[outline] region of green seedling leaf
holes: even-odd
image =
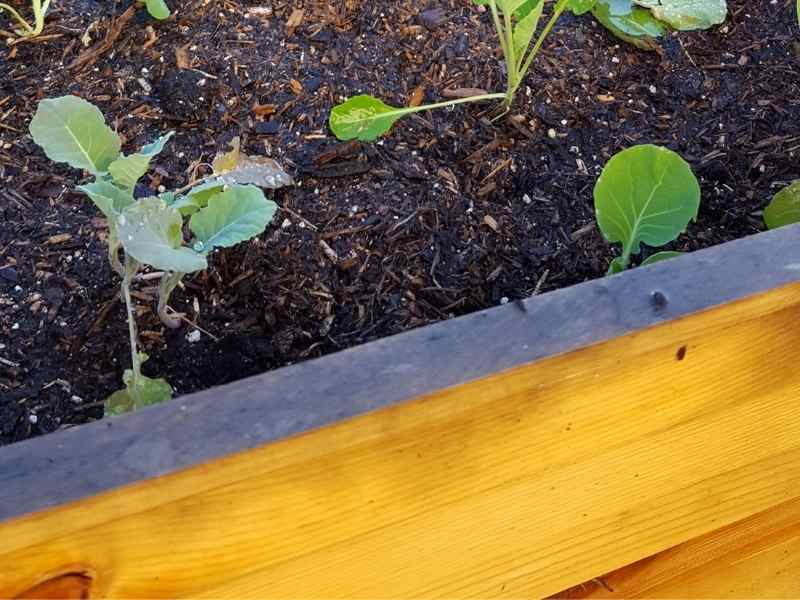
[[[126,384],[126,388],[113,393],[105,402],[105,415],[110,416],[118,415],[170,400],[173,394],[171,386],[162,378],[154,379],[141,375],[134,381],[132,370],[126,370],[122,378]]]
[[[148,13],[154,18],[158,20],[165,20],[170,16],[170,12],[169,8],[164,0],[144,0]]]
[[[641,266],[645,266],[654,264],[663,261],[678,257],[684,253],[673,251],[662,251],[654,254],[650,256],[645,260],[641,264]]]
[[[667,31],[666,27],[647,10],[639,7],[631,7],[628,13],[617,15],[612,13],[612,0],[599,0],[592,10],[592,13],[599,22],[615,36],[644,50],[655,50],[659,46],[654,40],[664,35]]]
[[[125,191],[110,183],[102,180],[98,180],[91,183],[78,186],[77,189],[85,193],[93,202],[109,221],[110,224],[115,223],[119,214],[135,202],[131,191]]]
[[[514,17],[518,20],[525,18],[528,14],[538,7],[539,4],[544,4],[545,0],[526,0],[514,13]]]
[[[691,30],[706,29],[724,22],[727,16],[727,0],[635,0],[637,5],[650,9],[654,17],[666,23],[676,30]]]
[[[277,162],[270,158],[261,156],[248,156],[240,152],[240,141],[238,136],[231,141],[232,150],[223,154],[218,154],[212,164],[216,182],[223,184],[251,184],[262,188],[275,189],[293,184],[293,180],[280,166]]]
[[[41,100],[30,125],[30,131],[34,140],[51,160],[58,162],[64,162],[75,168],[87,170],[96,175],[104,174],[112,162],[118,157],[120,150],[120,138],[105,124],[105,120],[99,109],[90,103],[75,96],[65,96],[57,98]]]
[[[622,273],[626,268],[623,257],[615,257],[611,262],[607,271],[607,275],[612,275]]]
[[[209,253],[215,247],[230,247],[262,233],[276,212],[277,206],[274,202],[267,200],[261,190],[253,186],[233,186],[212,197],[208,202],[208,206],[193,214],[190,220],[190,229],[196,237],[193,247],[199,252]]]
[[[512,36],[515,49],[515,54],[518,58],[519,65],[523,62],[527,48],[528,48],[535,33],[542,15],[544,4],[544,0],[540,0],[523,7],[524,16],[518,17],[517,23],[513,30]]]
[[[192,188],[185,196],[175,196],[172,201],[167,204],[180,211],[182,215],[186,216],[192,214],[201,208],[207,205],[210,198],[224,190],[225,184],[215,180],[207,180]]]
[[[119,238],[126,252],[139,262],[150,265],[158,269],[186,273],[205,269],[207,265],[205,257],[189,248],[182,247],[182,218],[179,212],[172,207],[168,207],[162,199],[155,197],[139,199],[121,214],[116,221]]]
[[[639,145],[620,152],[611,158],[604,168],[594,188],[595,207],[598,224],[606,240],[612,243],[618,242],[623,244],[623,264],[627,266],[630,256],[639,253],[641,242],[657,247],[674,240],[698,214],[700,195],[700,186],[689,165],[676,153],[668,149],[652,145]]]
[[[591,10],[597,2],[597,0],[570,0],[568,7],[574,14],[579,15],[583,14]]]
[[[345,141],[356,139],[363,141],[373,141],[388,132],[396,121],[405,115],[407,111],[387,105],[378,99],[367,95],[358,95],[349,99],[344,103],[333,108],[329,120],[329,125],[333,133],[340,140]]]
[[[598,3],[602,1],[607,5],[608,11],[611,16],[621,16],[630,14],[633,10],[634,3],[633,0],[598,0]]]
[[[137,182],[148,170],[151,160],[162,151],[166,143],[172,136],[174,132],[170,132],[153,143],[145,146],[140,150],[142,151],[129,156],[122,156],[109,165],[108,170],[114,181],[117,185],[125,189],[133,190]]]
[[[495,5],[499,11],[510,15],[517,11],[521,7],[531,0],[495,0]],[[489,0],[473,0],[473,3],[477,5],[488,5],[490,4]]]
[[[800,223],[800,180],[797,180],[774,195],[773,199],[764,211],[764,220],[768,228],[772,229],[796,223]]]

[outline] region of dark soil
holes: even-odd
[[[306,0],[251,3],[234,0],[188,0],[168,22],[153,22],[143,10],[126,12],[129,4],[88,0],[55,1],[42,39],[0,48],[0,443],[7,443],[101,417],[103,398],[119,387],[129,356],[126,323],[105,251],[106,224],[86,198],[74,190],[83,174],[49,162],[25,132],[39,99],[73,93],[95,102],[122,136],[127,152],[171,129],[178,132],[145,181],[145,186],[175,188],[206,173],[212,156],[238,134],[247,153],[273,156],[295,177],[299,185],[274,193],[282,211],[260,239],[215,255],[211,269],[187,279],[171,303],[203,330],[199,341],[189,342],[190,327],[165,331],[154,314],[155,280],[143,280],[137,288],[141,342],[151,357],[144,371],[166,377],[181,395],[440,320],[603,275],[617,249],[605,244],[593,223],[592,188],[599,170],[613,153],[634,143],[659,143],[682,153],[702,179],[703,198],[699,220],[673,247],[688,252],[762,230],[760,212],[776,188],[800,176],[800,74],[793,1],[729,0],[731,17],[722,29],[670,37],[659,52],[645,52],[618,42],[589,18],[563,16],[508,118],[490,123],[482,106],[430,113],[400,122],[386,139],[374,145],[339,144],[326,129],[327,114],[339,99],[364,91],[397,105],[406,104],[418,88],[430,102],[452,88],[502,89],[503,77],[489,20],[467,0]],[[291,13],[303,8],[301,24],[287,28]],[[94,51],[108,34],[114,42]]]

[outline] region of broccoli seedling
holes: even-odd
[[[397,120],[409,114],[468,103],[500,100],[499,115],[509,111],[514,98],[544,41],[563,12],[568,8],[578,12],[585,12],[587,0],[557,0],[549,19],[532,45],[543,11],[545,0],[472,0],[475,4],[488,6],[503,54],[506,67],[506,92],[485,94],[413,107],[401,108],[389,106],[378,99],[368,95],[361,95],[353,97],[333,109],[329,119],[329,126],[336,137],[344,141],[354,139],[365,141],[373,141],[387,132]]]
[[[169,399],[173,390],[165,380],[146,377],[141,372],[141,365],[147,357],[138,351],[136,327],[131,291],[134,276],[143,264],[164,271],[159,288],[158,314],[167,326],[176,327],[179,322],[167,313],[167,300],[184,274],[206,269],[208,255],[216,248],[233,246],[262,233],[275,214],[278,205],[265,197],[259,186],[274,189],[291,183],[291,178],[271,159],[240,154],[237,138],[231,152],[218,156],[214,162],[212,175],[181,190],[138,199],[134,198],[135,183],[148,171],[151,160],[161,152],[173,133],[168,134],[130,155],[122,155],[120,137],[106,125],[103,115],[94,105],[72,95],[58,98],[42,100],[30,125],[32,137],[49,158],[89,172],[95,177],[93,182],[78,186],[107,218],[109,228],[108,247],[111,266],[122,276],[121,291],[128,319],[132,366],[124,375],[125,388],[113,394],[106,402],[106,413],[116,414]],[[184,239],[185,217],[192,237],[187,243]]]

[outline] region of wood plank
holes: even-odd
[[[161,475],[260,446],[375,410],[617,337],[796,281],[800,272],[800,225],[764,233],[616,276],[590,282],[416,330],[311,361],[196,394],[134,414],[56,433],[0,449],[0,521],[95,494],[112,488]]]
[[[754,598],[795,599],[800,597],[800,497],[660,553],[556,595],[553,597],[565,600],[589,598],[643,598],[750,599]]]
[[[188,469],[126,486],[83,501],[0,524],[0,563],[14,568],[0,570],[0,595],[15,596],[62,569],[96,573],[92,588],[98,597],[331,598],[416,597],[528,597],[549,595],[795,498],[800,487],[800,438],[797,324],[800,319],[800,284],[793,285],[394,405]]]

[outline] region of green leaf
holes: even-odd
[[[109,165],[108,170],[116,184],[125,189],[133,190],[137,182],[148,170],[151,160],[163,150],[165,144],[172,136],[174,132],[170,132],[153,143],[145,146],[140,150],[142,151],[129,156],[122,156]]]
[[[195,249],[207,253],[216,247],[230,247],[262,233],[277,210],[277,206],[274,202],[267,200],[261,190],[253,186],[232,186],[224,191],[212,197],[209,201],[208,206],[195,213],[190,220],[190,228],[196,237]]]
[[[599,0],[591,12],[596,19],[615,36],[644,50],[655,50],[658,46],[654,40],[664,35],[667,31],[666,27],[647,10],[639,7],[631,7],[630,12],[618,15],[612,13],[612,0]]]
[[[706,29],[724,22],[727,16],[727,0],[637,0],[637,4],[652,11],[653,16],[678,30],[689,30]]]
[[[113,393],[105,402],[105,416],[118,415],[170,400],[173,394],[171,386],[162,378],[154,379],[142,375],[134,381],[132,370],[126,370],[122,378],[126,384],[126,388]]]
[[[592,9],[597,2],[597,0],[570,0],[568,4],[568,8],[574,13],[572,14],[580,15],[585,13]]]
[[[329,125],[333,133],[340,140],[345,141],[356,139],[363,141],[373,141],[389,131],[394,123],[408,112],[404,109],[400,109],[387,105],[378,99],[367,95],[359,95],[349,99],[344,103],[333,108],[329,120]]]
[[[512,14],[530,0],[495,0],[495,4],[498,10],[508,14]],[[488,5],[490,4],[489,0],[473,0],[473,3],[477,5]]]
[[[544,4],[544,0],[539,1],[523,8],[527,11],[525,15],[519,18],[513,30],[512,36],[515,50],[515,54],[518,58],[519,67],[525,59],[525,53],[537,29],[543,10]]]
[[[620,152],[611,158],[604,168],[594,188],[595,207],[598,224],[606,240],[612,243],[619,242],[623,244],[623,263],[627,265],[630,255],[639,253],[641,242],[657,247],[674,240],[698,214],[700,195],[699,184],[690,167],[678,154],[668,149],[652,145],[638,145]]]
[[[152,17],[158,20],[165,20],[170,16],[170,12],[169,8],[164,0],[145,0],[145,4],[148,12]]]
[[[773,229],[787,225],[800,222],[800,180],[796,180],[788,186],[775,194],[771,202],[764,211],[764,221],[769,229]]]
[[[89,102],[75,96],[65,96],[57,98],[41,100],[30,125],[30,131],[35,143],[42,147],[47,157],[56,162],[65,162],[75,168],[87,170],[96,175],[106,172],[109,165],[118,157],[120,150],[120,140],[116,133],[107,126],[100,110]]]
[[[611,16],[621,16],[630,14],[633,10],[634,5],[633,0],[598,0],[598,3],[602,1],[607,5],[608,11]]]
[[[641,266],[646,266],[650,265],[666,260],[678,257],[683,255],[683,253],[674,251],[662,251],[653,254],[641,263]]]
[[[139,262],[150,265],[158,269],[188,273],[207,268],[205,257],[182,245],[182,219],[180,213],[172,207],[168,207],[162,199],[154,197],[140,199],[122,213],[117,219],[116,223],[120,240],[126,252]]]
[[[116,221],[118,215],[135,202],[131,192],[123,190],[108,182],[100,180],[91,183],[78,186],[77,189],[85,193],[112,224]]]
[[[626,268],[623,257],[615,257],[611,262],[607,271],[606,275],[613,275],[618,274],[623,272]]]

